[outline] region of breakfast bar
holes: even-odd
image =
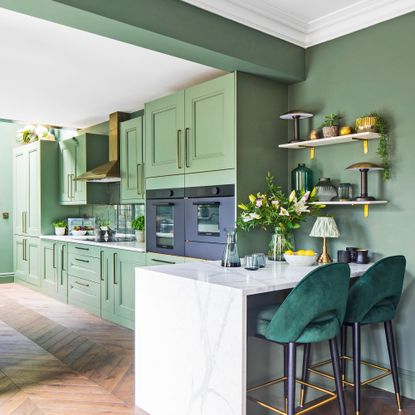
[[[247,346],[250,299],[271,296],[277,300],[277,295],[292,288],[315,267],[294,266],[281,262],[271,262],[264,268],[254,271],[248,271],[243,268],[222,268],[219,262],[203,262],[160,266],[136,269],[135,293],[136,297],[135,337],[136,363],[136,406],[153,415],[209,415],[213,414],[228,415],[247,415],[246,399],[248,355]],[[350,264],[352,278],[361,275],[370,265]]]

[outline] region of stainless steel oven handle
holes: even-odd
[[[151,204],[154,206],[174,206],[175,204],[171,202],[155,202]]]
[[[212,206],[210,205],[218,206],[222,203],[218,202],[193,202],[193,205],[199,205]]]

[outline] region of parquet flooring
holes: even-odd
[[[16,284],[0,284],[0,415],[90,415],[95,414],[148,415],[134,407],[134,337],[133,332],[91,315],[76,308],[59,302],[41,294]],[[362,415],[398,415],[393,394],[367,386],[363,389],[362,408]],[[336,402],[309,413],[313,415],[334,415],[338,413]],[[400,415],[415,415],[415,401],[403,399],[404,410]],[[353,395],[348,390],[346,397],[349,415],[353,413]]]
[[[146,415],[134,407],[134,348],[134,337],[133,332],[98,318],[71,306],[66,305],[19,285],[3,283],[0,287],[0,415],[62,415],[105,414]]]

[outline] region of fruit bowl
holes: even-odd
[[[309,266],[313,265],[316,261],[318,256],[317,254],[311,255],[298,255],[286,253],[285,252],[284,257],[287,263],[291,265],[302,266]]]
[[[72,230],[72,232],[71,232],[73,236],[85,236],[87,232],[86,230]]]

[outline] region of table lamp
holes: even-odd
[[[310,236],[323,238],[323,252],[319,258],[318,263],[324,264],[331,263],[332,260],[327,251],[327,245],[326,238],[338,238],[340,234],[335,221],[333,217],[318,217],[311,231]]]

